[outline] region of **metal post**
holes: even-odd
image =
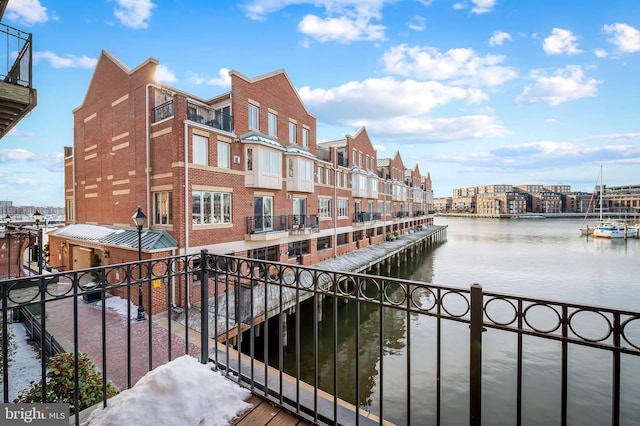
[[[470,394],[470,418],[469,424],[472,426],[477,426],[481,425],[481,410],[482,372],[482,342],[483,320],[483,299],[482,288],[479,284],[475,283],[471,286],[470,295]]]
[[[209,291],[208,287],[209,281],[209,276],[207,258],[207,249],[201,250],[200,269],[199,274],[201,285],[201,331],[200,329],[201,337],[201,363],[205,364],[209,362],[209,349],[208,345],[209,333],[209,311],[208,307]]]
[[[142,279],[142,243],[141,239],[142,235],[142,229],[144,224],[146,220],[146,215],[142,211],[139,205],[136,212],[132,217],[133,220],[137,227],[138,233],[138,255],[140,275],[139,277],[138,300],[138,307],[137,320],[140,321],[145,320],[145,316],[143,302]]]
[[[140,321],[145,320],[145,316],[143,304],[143,297],[142,284],[143,283],[139,282],[138,289],[138,303],[137,320]],[[141,247],[142,241],[141,243],[142,226],[138,226],[138,250],[139,270],[141,271],[139,279],[142,280],[142,252]]]
[[[38,228],[38,251],[37,255],[38,269],[38,275],[42,275],[42,268],[43,270],[42,259],[43,261],[42,252],[43,245],[42,243],[43,233],[43,229],[39,228],[39,225]]]

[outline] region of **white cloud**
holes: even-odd
[[[475,13],[478,14],[486,13],[491,12],[492,9],[495,5],[496,0],[471,0],[474,5],[471,10]]]
[[[458,2],[459,3],[454,3],[453,8],[457,10],[462,10],[466,8],[465,4]]]
[[[35,154],[31,152],[20,148],[9,150],[0,150],[0,163],[5,162],[23,162],[31,160],[35,158]]]
[[[231,88],[231,78],[229,74],[229,69],[225,68],[221,68],[218,73],[218,78],[212,78],[206,81],[206,84],[213,85],[225,88]]]
[[[42,6],[39,0],[12,0],[7,4],[6,14],[8,20],[20,22],[30,25],[37,23],[44,23],[48,21],[47,8]]]
[[[532,85],[525,87],[524,91],[514,100],[518,103],[524,104],[529,103],[547,103],[553,107],[567,101],[579,99],[588,96],[595,96],[597,93],[597,85],[602,82],[592,78],[587,78],[580,66],[568,66],[563,69],[557,70],[555,74],[551,76],[546,75],[543,71],[534,71],[531,76],[534,81]]]
[[[385,66],[385,72],[422,79],[449,80],[457,84],[462,84],[492,86],[498,86],[517,77],[517,73],[511,68],[498,65],[505,60],[504,56],[494,55],[480,56],[472,49],[465,48],[451,49],[444,53],[435,48],[429,47],[410,47],[404,44],[388,49],[384,54],[381,60]]]
[[[607,40],[612,44],[618,48],[621,52],[632,53],[640,51],[640,31],[634,27],[621,23],[617,23],[612,25],[604,25],[603,29],[603,33],[613,35]]]
[[[594,52],[595,56],[599,58],[604,58],[608,56],[608,52],[606,50],[602,49],[595,49]]]
[[[578,42],[577,44],[578,37],[574,36],[571,31],[558,28],[554,28],[552,31],[552,35],[544,39],[543,45],[543,49],[547,54],[552,55],[564,54],[573,55],[583,52],[578,47]]]
[[[479,116],[465,116],[449,118],[407,117],[409,116],[391,118],[387,120],[367,121],[366,125],[369,132],[376,135],[377,139],[386,139],[394,142],[411,141],[415,143],[422,143],[465,140],[499,137],[512,133],[494,119],[494,117],[477,115]]]
[[[155,79],[159,82],[172,83],[178,80],[176,78],[174,73],[167,68],[166,66],[162,65],[158,65],[156,69]]]
[[[333,18],[320,18],[314,15],[306,15],[298,25],[298,29],[304,34],[321,42],[338,41],[342,43],[347,43],[355,41],[361,41],[380,40],[384,39],[384,26],[371,24],[369,16],[355,19],[350,17],[344,16]]]
[[[114,10],[114,16],[124,25],[135,29],[146,28],[148,27],[150,16],[151,18],[151,11],[156,5],[149,0],[116,0],[118,6]]]
[[[501,45],[507,40],[512,40],[512,36],[508,33],[502,31],[496,30],[495,30],[489,40],[489,46],[496,46]]]
[[[46,154],[38,153],[34,153],[20,148],[7,150],[0,150],[0,163],[12,164],[19,163],[25,163],[34,164],[44,169],[54,172],[61,172],[63,167],[63,162],[64,158],[62,153],[56,152]]]
[[[40,60],[48,60],[53,68],[83,68],[87,69],[92,68],[96,65],[97,59],[86,57],[88,56],[77,57],[70,54],[65,57],[61,57],[50,51],[45,51],[41,52],[33,52],[33,58],[34,64],[38,64]]]
[[[299,89],[299,93],[306,106],[322,117],[324,121],[329,121],[352,125],[365,118],[369,120],[387,120],[392,117],[410,115],[420,115],[429,112],[435,108],[456,101],[476,102],[483,97],[478,91],[456,87],[447,86],[437,82],[420,82],[412,80],[398,81],[390,77],[380,79],[369,79],[359,82],[349,82],[337,87],[329,89],[313,89],[306,87]]]
[[[383,145],[373,145],[374,150],[376,150],[378,152],[384,152],[386,149],[387,148]]]
[[[407,24],[409,28],[415,31],[423,31],[426,27],[426,22],[424,18],[420,16],[416,16],[411,19],[411,21]]]
[[[196,73],[191,73],[189,80],[192,84],[197,85],[205,84],[209,85],[218,86],[224,88],[231,88],[231,78],[229,74],[229,69],[225,68],[221,68],[218,72],[218,77],[211,78],[203,77]]]
[[[486,95],[480,90],[448,86],[433,81],[421,82],[412,80],[398,81],[390,77],[380,79],[370,79],[359,82],[350,82],[335,88],[325,89],[313,89],[306,87],[299,89],[300,96],[307,107],[323,118],[323,122],[352,128],[366,127],[371,134],[375,134],[376,140],[397,141],[412,141],[417,143],[439,141],[464,140],[501,136],[510,133],[492,117],[483,115],[448,118],[434,118],[426,115],[436,108],[457,101],[472,103],[486,100]]]
[[[325,9],[325,16],[319,16],[315,14],[306,14],[298,24],[299,31],[311,38],[322,42],[337,41],[344,43],[356,41],[384,40],[385,26],[372,24],[372,20],[382,18],[381,11],[385,4],[394,2],[395,0],[298,0],[285,0],[281,1],[265,0],[250,0],[240,6],[248,17],[255,20],[264,20],[269,14],[295,4],[308,4]]]

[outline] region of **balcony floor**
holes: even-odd
[[[254,395],[247,401],[254,406],[231,424],[235,425],[244,426],[252,425],[253,426],[275,426],[312,425],[312,423],[300,419],[296,416],[278,407],[271,404],[267,401],[257,396]]]

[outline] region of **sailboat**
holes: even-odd
[[[593,237],[608,238],[632,238],[637,236],[638,232],[637,228],[630,226],[623,222],[609,221],[604,221],[602,214],[602,201],[603,194],[602,171],[602,165],[599,176],[600,183],[599,198],[599,206],[600,216],[598,225],[590,231],[588,224],[585,230],[581,229],[582,235],[588,235],[592,233]]]
[[[588,219],[590,213],[594,205],[594,201],[597,193],[599,193],[599,204],[600,218],[599,225],[603,224],[602,211],[602,165],[601,167],[594,188],[585,216],[580,228],[581,235],[591,235],[596,227],[595,225],[591,227],[586,223]],[[600,189],[598,192],[598,182],[600,182]]]

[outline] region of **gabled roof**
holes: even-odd
[[[315,115],[309,112],[300,95],[298,90],[292,83],[288,75],[284,69],[280,69],[252,78],[250,78],[235,70],[230,70],[228,75],[232,76],[234,75],[250,83],[255,83],[265,79],[275,77],[282,74],[297,97],[301,105],[307,114],[315,118]]]
[[[49,232],[50,235],[76,240],[85,241],[116,247],[134,248],[138,249],[138,230],[135,228],[110,226],[83,224],[72,224]],[[178,243],[165,230],[143,229],[141,236],[142,250],[146,252],[161,251],[169,249],[178,248]]]

